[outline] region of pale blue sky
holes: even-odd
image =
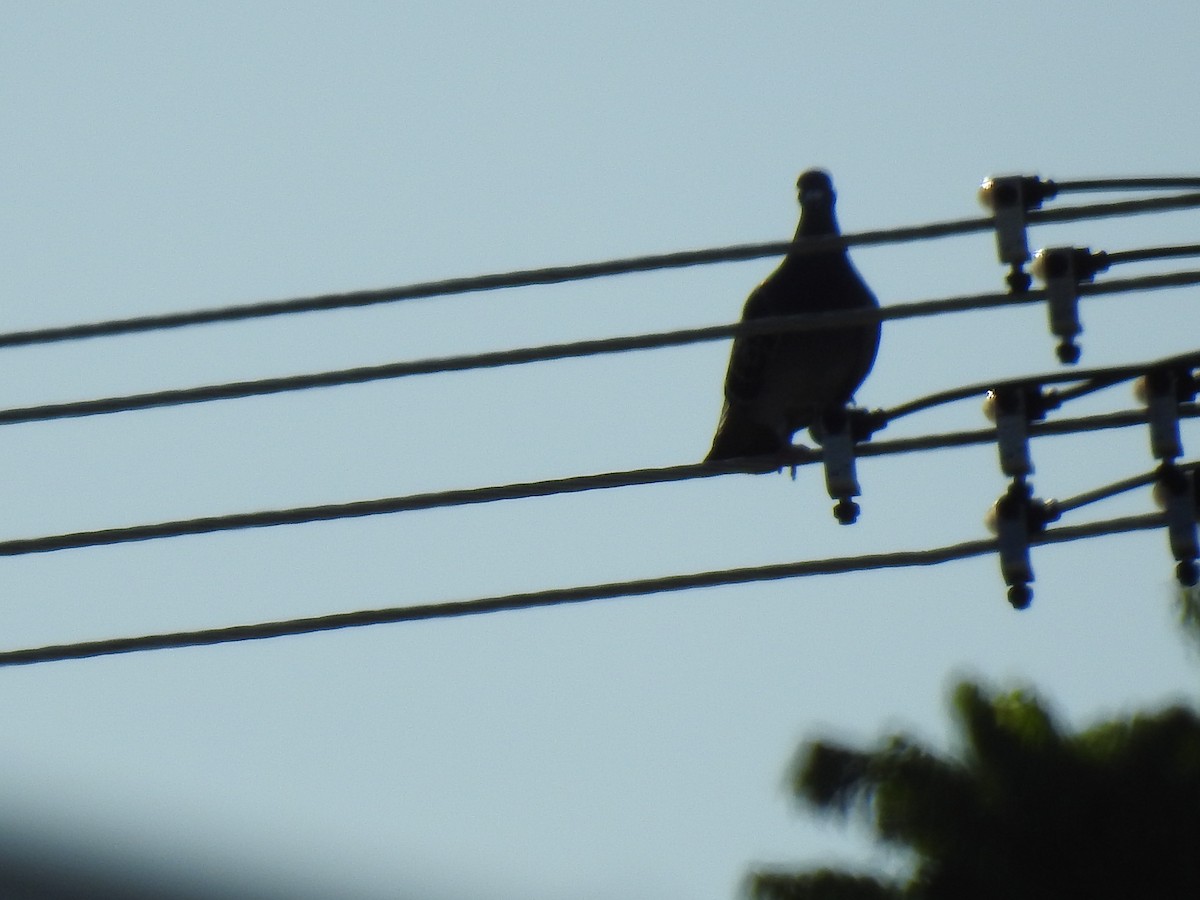
[[[1053,178],[1196,173],[1199,7],[1182,1],[1100,11],[1093,3],[718,4],[0,4],[2,331],[790,236],[796,223],[795,175],[816,164],[833,172],[846,231],[979,215],[974,188],[989,173],[1030,172]],[[168,857],[201,852],[362,896],[647,898],[731,898],[753,863],[850,859],[861,850],[853,835],[798,814],[782,787],[797,742],[832,732],[862,740],[899,725],[940,741],[950,677],[970,671],[1001,684],[1033,679],[1072,723],[1195,691],[1196,669],[1172,625],[1171,562],[1164,534],[1141,534],[1037,550],[1034,608],[1014,613],[992,557],[936,568],[809,579],[553,609],[5,670],[0,675],[2,797]],[[852,529],[836,525],[816,469],[788,477],[744,477],[5,559],[0,566],[2,647],[11,648],[747,565],[925,547],[982,536],[982,514],[1004,485],[990,447],[863,461],[863,517]],[[1,429],[3,535],[11,537],[696,461],[706,452],[719,407],[727,344],[708,345]],[[0,352],[0,405],[7,407],[727,321],[774,262],[762,261]],[[962,383],[1056,367],[1040,307],[890,324],[860,402],[880,407]],[[885,304],[1003,288],[991,236],[855,251],[854,260]],[[1083,364],[1128,362],[1197,348],[1193,289],[1086,302]],[[1035,443],[1038,493],[1063,497],[1152,467],[1144,433],[1132,430]],[[1030,241],[1114,250],[1196,240],[1196,212],[1035,229]],[[971,402],[898,424],[888,436],[983,424]],[[1072,522],[1150,506],[1141,493],[1083,512]],[[1096,397],[1079,411],[1130,406],[1124,389]]]

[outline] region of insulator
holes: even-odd
[[[1020,609],[1027,607],[1032,598],[1032,593],[1028,586],[1034,579],[1029,550],[1029,535],[1026,511],[1029,499],[1029,489],[1027,485],[1014,482],[1007,493],[996,502],[995,510],[1001,573],[1009,589],[1009,599],[1014,607]]]
[[[1023,391],[1017,387],[988,392],[994,398],[994,408],[997,432],[997,442],[1001,469],[1004,474],[1011,477],[1023,477],[1032,474],[1034,470],[1029,452],[1028,441],[1028,427],[1029,421],[1026,411]]]
[[[1039,207],[1043,201],[1057,192],[1052,182],[1044,182],[1036,176],[1002,176],[985,179],[979,190],[980,200],[993,214],[999,260],[1011,268],[1006,282],[1014,293],[1022,293],[1028,290],[1031,281],[1023,267],[1030,257],[1026,233],[1026,216],[1029,211]]]
[[[1179,581],[1185,588],[1194,585],[1199,581],[1196,561],[1200,554],[1200,542],[1197,535],[1197,503],[1194,473],[1182,470],[1173,464],[1164,464],[1158,469],[1155,496],[1164,509],[1171,552],[1177,563],[1176,573]]]
[[[1142,384],[1144,391],[1150,435],[1151,450],[1156,459],[1169,463],[1183,454],[1179,425],[1179,408],[1180,394],[1176,373],[1169,369],[1157,369],[1147,373]]]
[[[1034,472],[1028,446],[1029,422],[1041,420],[1049,409],[1057,405],[1058,401],[1045,393],[1039,385],[1003,387],[989,391],[984,405],[985,414],[996,423],[1000,465],[1004,474],[1013,477],[1026,477]]]
[[[1008,599],[1016,609],[1025,609],[1032,600],[1032,592],[1029,585],[1034,579],[1029,550],[1031,536],[1042,532],[1048,522],[1056,520],[1059,514],[1057,502],[1043,501],[1032,496],[1032,487],[1020,477],[1013,481],[1006,492],[995,503],[987,515],[988,527],[996,533],[1002,576],[1009,587]]]
[[[878,425],[875,415],[864,410],[845,408],[831,411],[822,417],[819,427],[813,429],[814,437],[821,443],[826,485],[830,497],[838,502],[834,506],[834,515],[841,524],[851,524],[856,521],[860,508],[852,498],[861,496],[861,488],[857,479],[855,446],[857,441],[869,439],[872,432]]]

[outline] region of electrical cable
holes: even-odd
[[[407,300],[482,292],[500,289],[561,283],[623,274],[763,258],[791,253],[817,252],[834,248],[889,244],[946,237],[990,230],[995,226],[993,218],[988,216],[877,230],[837,236],[748,244],[610,260],[593,263],[520,270],[379,289],[327,294],[190,311],[0,333],[0,348],[34,345],[180,328],[195,325],[248,320],[288,314],[362,307]],[[1200,191],[1173,196],[1147,198],[1048,210],[1031,210],[1025,218],[1029,224],[1074,221],[1200,207]]]
[[[478,504],[513,499],[522,499],[628,486],[669,482],[716,476],[738,470],[731,466],[690,464],[493,486],[432,492],[380,499],[207,517],[54,535],[37,538],[0,541],[0,556],[13,556],[246,529],[309,523]]]
[[[17,665],[161,649],[255,640],[393,622],[425,620],[824,574],[937,564],[996,551],[996,540],[976,540],[938,548],[704,572],[450,602],[352,612],[202,630],[100,640],[0,652],[0,665]],[[992,228],[991,217],[844,236],[838,239],[751,245],[510,273],[385,289],[12,333],[0,335],[0,347],[53,342],[325,309],[346,308],[400,300],[571,280],[823,249],[945,236]],[[15,410],[0,411],[0,422],[30,421],[272,393],[398,377],[717,340],[738,334],[834,327],[858,322],[853,315],[781,317],[781,319],[403,363]],[[2,556],[247,528],[318,521],[714,476],[744,470],[736,465],[696,464],[285,510],[223,516],[0,542]],[[1109,216],[1200,205],[1200,194],[1028,213],[1030,224]],[[861,320],[876,321],[1045,299],[1045,291],[1022,295],[983,295],[891,307]],[[1162,527],[1164,515],[1148,514],[1049,530],[1029,537],[1031,545],[1047,544]],[[1055,396],[1070,399],[1145,373],[1146,364],[1012,380],[1005,384],[1085,381]],[[994,441],[995,428],[861,445],[857,454],[869,456]],[[1030,436],[1070,433],[1145,423],[1144,409],[1062,421],[1030,423]],[[1056,183],[1059,190],[1200,188],[1200,179],[1106,179]],[[1060,514],[1152,482],[1157,475],[1150,471],[1052,504]],[[1114,281],[1080,287],[1081,296],[1198,283],[1200,272],[1124,280],[1143,283],[1131,288]],[[1200,244],[1104,254],[1109,264],[1200,254]],[[945,392],[905,404],[887,414],[892,418],[985,391],[990,385]],[[821,452],[796,447],[786,464],[805,465],[821,461]],[[1199,351],[1155,364],[1196,365]],[[1180,418],[1200,415],[1197,404],[1182,404]]]
[[[1191,244],[1171,246],[1146,248],[1133,250],[1109,252],[1104,252],[1100,254],[1103,263],[1107,266],[1133,262],[1140,262],[1163,259],[1196,256],[1200,255],[1200,244]]]
[[[1053,499],[1047,502],[1057,514],[1069,512],[1083,507],[1153,483],[1159,478],[1160,473],[1157,469],[1146,472],[1064,499]],[[1194,462],[1177,466],[1180,471],[1196,471],[1199,464]]]
[[[633,486],[675,482],[738,473],[759,473],[820,463],[821,451],[799,445],[775,457],[756,457],[712,463],[696,463],[481,487],[430,492],[386,498],[243,513],[237,513],[0,541],[0,558],[258,528],[275,527],[480,504],[504,500],[527,499]],[[995,442],[996,428],[989,428],[865,443],[856,448],[857,456],[872,457]],[[1144,424],[1147,416],[1143,408],[1052,422],[1033,422],[1028,430],[1031,437],[1064,435]],[[1200,404],[1180,404],[1180,418],[1200,418]]]
[[[1108,218],[1132,214],[1170,211],[1191,208],[1200,205],[1200,193],[1192,192],[1173,196],[1147,198],[1051,209],[1031,209],[1025,216],[1028,225],[1060,223]],[[994,224],[989,216],[989,227]]]
[[[73,401],[0,410],[0,425],[57,420],[252,397],[424,375],[493,368],[724,340],[737,335],[816,330],[1037,302],[1045,299],[1045,291],[1031,291],[1020,294],[1003,293],[971,295],[890,305],[883,308],[785,316],[661,332],[587,340],[491,352],[399,362],[341,370],[210,385],[80,401]],[[1099,295],[1200,284],[1200,270],[1113,280],[1080,286],[1080,295]],[[894,418],[916,410],[898,407]],[[1079,372],[1063,376],[1063,381],[1079,378]]]
[[[996,442],[997,433],[994,427],[872,442],[856,445],[855,454],[860,457],[880,456],[927,450],[944,449]],[[1033,421],[1028,426],[1028,437],[1061,436],[1135,426],[1145,424],[1147,417],[1144,409],[1133,409],[1116,412],[1052,421]],[[1179,411],[1181,419],[1200,417],[1200,404],[1180,404]],[[784,466],[804,466],[820,460],[801,458],[793,463],[789,458]]]
[[[1145,372],[1131,373],[1127,371],[1123,373],[1118,372],[1095,374],[1080,384],[1070,388],[1054,391],[1053,396],[1057,402],[1066,402],[1140,377]],[[1163,368],[1194,367],[1200,365],[1200,361],[1195,353],[1187,353],[1161,360],[1149,367],[1153,369]]]
[[[1113,190],[1200,190],[1200,177],[1146,177],[1087,179],[1077,179],[1048,182],[1059,192],[1089,192]]]
[[[1066,402],[1115,386],[1130,379],[1119,377],[1106,378],[1102,377],[1096,377],[1073,387],[1059,390],[1053,388],[1053,396],[1055,401]]]
[[[52,645],[0,652],[0,666],[14,666],[162,649],[173,649],[292,636],[383,624],[419,621],[539,608],[575,603],[642,596],[729,585],[755,583],[819,575],[848,573],[893,568],[930,566],[994,552],[999,546],[995,539],[981,539],[929,549],[827,559],[692,573],[646,579],[518,593],[477,599],[357,611],[250,624]],[[1052,529],[1029,537],[1032,545],[1060,543],[1162,527],[1166,518],[1161,514],[1145,514]]]
[[[1153,361],[1134,364],[1099,367],[1090,369],[1058,370],[1035,375],[972,384],[948,389],[920,397],[880,412],[879,417],[888,422],[932,408],[967,399],[981,398],[989,389],[1039,387],[1050,384],[1080,381],[1081,385],[1062,390],[1051,389],[1046,400],[1057,405],[1072,399],[1134,379],[1154,369],[1200,366],[1200,349]]]
[[[874,322],[884,318],[878,310],[863,310],[764,318],[752,321],[609,338],[593,339],[509,350],[400,362],[350,369],[169,390],[132,395],[0,410],[0,424],[15,424],[249,397],[421,375],[483,369],[722,340],[733,336],[791,330],[799,331]],[[989,294],[888,307],[886,317],[896,319],[964,308],[983,308],[983,303],[996,305],[1011,302],[1009,294]],[[1200,272],[1196,272],[1196,283],[1200,283]]]

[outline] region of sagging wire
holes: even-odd
[[[999,294],[969,295],[887,306],[880,309],[844,311],[766,318],[720,325],[460,355],[246,381],[215,384],[121,396],[12,408],[0,410],[0,425],[48,421],[245,398],[433,374],[468,371],[710,342],[741,335],[828,329],[884,321],[890,321],[1040,301],[1045,295],[1039,291],[1021,295]],[[1098,295],[1200,284],[1200,270],[1111,281],[1082,288],[1083,295]],[[891,419],[923,408],[919,402],[889,412]],[[1064,375],[1062,381],[1085,377],[1085,372]],[[955,389],[938,396],[953,397],[960,389]]]
[[[384,624],[421,621],[531,609],[602,600],[635,597],[730,585],[755,583],[828,574],[839,574],[893,568],[935,565],[995,552],[998,541],[983,539],[924,550],[907,551],[674,575],[649,579],[555,589],[449,602],[375,609],[196,630],[133,636],[0,651],[0,667],[37,664],[164,649],[175,649],[294,636]],[[1157,528],[1163,524],[1162,514],[1147,514],[1052,529],[1032,538],[1034,544],[1053,544]]]
[[[823,463],[823,450],[797,445],[781,454],[708,463],[698,463],[451,490],[331,504],[209,516],[25,538],[0,540],[0,558],[260,528],[276,527],[481,504],[707,478],[735,474],[771,472]],[[878,457],[991,443],[997,440],[997,427],[862,443],[854,451],[858,457]],[[1033,423],[1027,431],[1030,438],[1074,434],[1146,424],[1147,412],[1136,409],[1061,421]],[[1200,417],[1200,404],[1185,404],[1178,412],[1182,418]]]
[[[213,323],[241,321],[292,314],[364,307],[403,301],[577,281],[617,275],[738,261],[859,246],[873,246],[933,239],[999,229],[1000,221],[993,215],[818,238],[754,243],[608,260],[591,263],[518,270],[383,288],[297,297],[271,301],[0,333],[0,348],[26,346],[159,331]],[[1023,243],[1025,225],[1086,220],[1200,207],[1200,191],[1165,197],[1155,197],[1046,210],[1027,208],[1007,226],[1014,236],[1005,239],[1011,244],[1018,240],[1013,230],[1019,226]]]

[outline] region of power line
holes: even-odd
[[[1132,214],[1178,210],[1200,206],[1200,193],[1188,193],[1167,197],[1157,197],[1052,209],[1037,209],[1029,211],[1025,217],[1029,225],[1059,223],[1117,217]],[[993,224],[993,220],[988,218],[989,227]]]
[[[979,398],[989,390],[1003,388],[1041,387],[1046,385],[1076,382],[1081,384],[1062,390],[1052,389],[1047,398],[1051,402],[1060,403],[1137,378],[1154,369],[1200,366],[1200,349],[1140,364],[1117,365],[1085,369],[1060,370],[1034,375],[989,382],[979,382],[940,391],[900,404],[881,413],[882,418],[889,422],[917,412],[966,399]]]
[[[856,455],[862,457],[884,456],[910,452],[968,446],[996,442],[997,434],[995,427],[865,443],[856,447]],[[1147,421],[1145,409],[1134,409],[1054,421],[1034,421],[1028,425],[1028,436],[1033,437],[1061,436],[1142,425]],[[1180,404],[1180,419],[1200,417],[1200,404]],[[794,463],[789,459],[784,465],[804,466],[820,460],[801,458]]]
[[[487,503],[512,499],[526,499],[610,488],[677,481],[716,476],[738,470],[730,466],[721,467],[699,464],[690,464],[484,487],[423,493],[389,498],[246,513],[241,513],[22,539],[0,541],[0,556],[14,556],[247,529],[300,524]]]
[[[1053,511],[1058,514],[1069,512],[1083,507],[1153,483],[1161,476],[1158,470],[1152,470],[1064,499],[1055,499],[1051,501]],[[1179,468],[1189,471],[1195,471],[1196,464],[1192,463]]]
[[[1048,182],[1059,192],[1083,192],[1113,190],[1200,190],[1200,177],[1143,177],[1121,178],[1079,179]]]
[[[253,397],[423,375],[504,367],[531,363],[687,345],[727,339],[736,335],[815,330],[1038,302],[1044,300],[1047,292],[1036,290],[1020,294],[1000,293],[971,295],[891,305],[882,308],[776,317],[719,325],[427,359],[263,379],[0,410],[0,425],[54,420]],[[1081,296],[1093,296],[1200,284],[1200,270],[1105,281],[1078,287]]]
[[[0,541],[0,558],[232,531],[320,522],[489,503],[504,500],[527,499],[633,486],[667,483],[748,472],[760,473],[821,462],[821,451],[805,447],[796,447],[777,457],[761,457],[718,463],[699,463],[452,490],[334,504],[230,514]],[[882,456],[995,442],[995,427],[974,430],[864,443],[855,448],[860,457]],[[1072,434],[1145,424],[1146,410],[1138,409],[1050,422],[1033,422],[1028,429],[1031,437]],[[1180,418],[1200,417],[1200,404],[1180,404]]]
[[[211,323],[239,321],[298,313],[363,307],[408,300],[568,282],[624,274],[755,259],[793,253],[818,252],[834,248],[888,244],[931,239],[991,230],[994,226],[993,217],[978,217],[835,236],[748,244],[625,258],[592,263],[520,270],[386,288],[300,297],[257,303],[27,330],[0,334],[0,348],[64,342],[98,337],[157,331]],[[1075,221],[1188,208],[1200,206],[1200,191],[1167,197],[1155,197],[1046,210],[1031,210],[1025,218],[1029,224]]]
[[[1195,256],[1200,255],[1200,244],[1181,245],[1157,247],[1102,253],[1103,262],[1107,265],[1113,265],[1132,262],[1142,262],[1163,259]]]
[[[995,552],[999,543],[992,538],[927,549],[700,572],[654,578],[512,594],[468,600],[366,610],[225,627],[53,645],[0,652],[0,666],[14,666],[161,649],[172,649],[292,636],[382,624],[421,621],[692,590],[703,588],[892,568],[929,566]],[[1030,537],[1030,544],[1051,544],[1162,527],[1165,520],[1161,514],[1146,514],[1053,529]]]

